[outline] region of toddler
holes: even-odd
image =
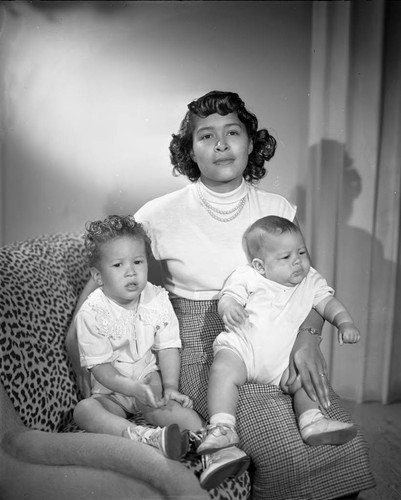
[[[238,398],[238,388],[246,382],[275,385],[280,385],[284,392],[289,392],[285,384],[288,377],[289,356],[301,324],[313,306],[324,319],[337,327],[339,344],[359,342],[360,334],[346,308],[333,295],[334,291],[317,271],[312,268],[301,231],[293,222],[279,216],[267,216],[258,220],[247,229],[243,237],[243,246],[250,265],[240,267],[229,276],[220,294],[218,309],[227,330],[220,333],[213,344],[215,354],[210,374],[208,393],[208,401],[210,420],[204,440],[198,448],[198,453],[206,453],[237,444],[239,439],[235,429],[236,422],[235,417]],[[305,443],[312,446],[327,444],[340,445],[354,438],[357,431],[354,425],[330,419],[321,410],[318,403],[310,399],[299,380],[293,392],[294,405],[301,436]],[[312,336],[319,333],[309,329]]]
[[[185,430],[196,431],[202,427],[202,420],[192,408],[192,400],[178,391],[180,360],[179,349],[181,345],[178,322],[165,290],[148,282],[148,258],[151,254],[149,238],[140,224],[131,216],[122,217],[113,215],[102,221],[97,221],[87,224],[85,242],[92,278],[99,287],[90,294],[75,316],[81,365],[91,372],[91,396],[78,402],[74,412],[74,418],[78,426],[89,432],[112,434],[152,445],[160,450],[165,456],[176,460],[186,453],[188,445],[188,434]],[[145,419],[156,427],[152,428],[133,424],[127,419],[138,412],[142,413]]]

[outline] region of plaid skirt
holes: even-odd
[[[301,439],[292,405],[292,398],[281,391],[279,387],[256,384],[245,384],[240,390],[239,403],[237,409],[237,428],[240,439],[240,446],[251,458],[252,499],[257,500],[329,500],[352,494],[376,486],[370,469],[367,443],[360,431],[352,441],[340,446],[308,446]],[[213,358],[212,344],[215,338],[224,328],[223,324],[217,310],[217,301],[195,301],[174,297],[171,301],[179,321],[182,342],[180,386],[181,391],[191,397],[194,403],[194,409],[207,420],[207,394],[208,374]],[[341,405],[339,398],[335,392],[331,391],[331,406],[328,412],[330,417],[345,422],[352,422],[351,416]]]

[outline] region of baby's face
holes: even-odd
[[[135,308],[141,293],[146,286],[148,274],[148,267],[145,244],[142,238],[127,236],[122,236],[108,242],[101,247],[101,261],[99,267],[99,272],[104,293],[108,297],[125,308]]]
[[[266,245],[264,259],[265,277],[276,282],[290,287],[298,285],[308,273],[310,268],[310,262],[303,237],[300,232],[292,232],[288,231],[278,235],[268,235],[266,238]]]

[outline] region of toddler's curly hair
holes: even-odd
[[[142,239],[144,241],[146,254],[148,260],[151,255],[151,241],[145,230],[141,224],[135,221],[134,217],[130,215],[126,216],[110,215],[103,220],[99,220],[86,223],[85,227],[86,231],[84,239],[86,254],[88,261],[90,267],[98,265],[101,255],[101,249],[102,245],[114,239],[124,236],[131,236],[134,238]]]
[[[258,121],[256,116],[247,110],[244,103],[237,93],[222,91],[212,91],[188,104],[188,110],[180,126],[178,134],[173,134],[169,148],[171,161],[174,175],[186,175],[192,183],[200,178],[200,171],[198,165],[191,159],[192,143],[192,136],[194,129],[194,116],[205,118],[212,114],[217,113],[224,116],[230,113],[236,112],[240,120],[245,126],[249,137],[253,145],[253,151],[249,154],[248,163],[243,173],[244,180],[253,183],[258,182],[266,173],[264,163],[272,158],[275,152],[277,143],[274,137],[270,135],[266,129],[258,130]]]

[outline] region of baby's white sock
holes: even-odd
[[[233,415],[226,413],[215,413],[210,419],[210,425],[225,424],[235,427],[236,423],[236,419]]]
[[[301,430],[314,421],[318,415],[323,417],[323,416],[322,412],[318,409],[314,408],[306,411],[301,414],[298,419],[299,427]]]

